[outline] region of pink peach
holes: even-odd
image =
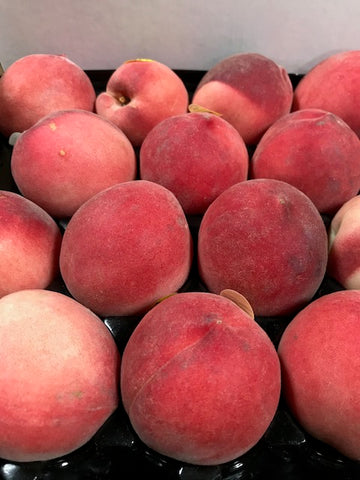
[[[48,114],[19,136],[14,146],[11,158],[11,172],[18,188],[24,196],[39,205],[55,218],[70,217],[87,200],[100,191],[115,184],[135,179],[137,167],[135,153],[131,143],[122,131],[110,122],[94,113],[83,110],[65,110]]]
[[[252,306],[256,315],[261,316],[285,315],[295,311],[312,299],[324,278],[327,261],[327,232],[319,212],[309,198],[295,187],[283,181],[271,179],[253,179],[235,184],[217,197],[204,214],[200,225],[198,239],[198,264],[200,277],[211,292],[216,293],[228,288],[235,290],[244,295]]]
[[[0,402],[0,456],[5,459],[18,462],[28,462],[53,459],[72,452],[87,443],[116,409],[119,401],[118,384],[120,357],[114,340],[104,323],[90,311],[68,296],[48,290],[30,289],[9,294],[0,300],[0,327],[1,359],[0,380],[2,387]]]
[[[262,437],[272,421],[277,408],[280,392],[280,367],[275,348],[267,335],[253,319],[228,298],[204,292],[187,292],[173,295],[153,307],[142,319],[132,334],[124,350],[121,371],[121,389],[123,403],[135,430],[144,443],[157,452],[184,462],[203,465],[214,465],[230,461],[250,450]]]
[[[135,315],[152,306],[156,301],[178,290],[187,281],[192,261],[192,239],[185,215],[176,197],[166,188],[152,182],[141,180],[136,180],[115,185],[95,195],[78,209],[68,223],[63,238],[60,255],[60,267],[62,276],[69,291],[76,299],[101,316],[112,316]]]
[[[19,290],[30,288],[47,288],[59,273],[59,257],[62,238],[60,230],[58,226],[51,216],[40,207],[31,201],[16,193],[3,190],[0,193],[0,273],[0,297]]]
[[[257,146],[251,159],[251,178],[272,178],[285,181],[293,185],[302,191],[310,198],[321,213],[332,214],[344,203],[357,194],[360,189],[360,140],[353,130],[341,119],[332,113],[317,109],[304,109],[283,116],[268,129]]]
[[[149,59],[135,59],[126,61],[115,70],[107,82],[106,89],[97,96],[95,107],[98,114],[110,120],[124,131],[134,146],[140,146],[146,135],[157,123],[170,116],[186,112],[188,104],[188,93],[182,80],[171,68],[160,62]]]
[[[358,105],[360,101],[360,50],[349,50],[340,52],[329,56],[318,63],[304,75],[295,89],[294,94],[294,101],[292,109],[296,110],[308,108],[319,108],[333,113],[342,118],[357,135],[360,135],[360,117],[358,111]]]
[[[245,143],[234,127],[218,115],[207,112],[194,112],[170,117],[162,121],[149,132],[140,149],[140,175],[142,179],[159,183],[174,193],[182,206],[186,214],[203,214],[212,201],[221,193],[233,184],[247,179],[249,158]]]
[[[15,132],[21,132],[29,128],[44,116],[54,111],[75,108],[93,111],[95,103],[96,94],[90,79],[82,68],[63,55],[41,54],[31,54],[17,60],[8,67],[0,79],[0,132],[5,136],[9,136]]]
[[[359,395],[360,387],[359,364],[360,354],[360,292],[356,290],[347,290],[334,292],[323,296],[312,302],[295,316],[284,332],[279,343],[278,352],[282,368],[282,391],[288,406],[300,425],[312,436],[336,449],[344,455],[356,461],[360,461],[360,432],[358,426],[360,422]]]
[[[270,125],[283,115],[290,112],[293,99],[293,90],[289,75],[284,68],[265,56],[255,53],[238,53],[225,58],[213,66],[204,76],[198,84],[192,99],[193,103],[198,104],[222,114],[224,118],[236,128],[244,140],[246,144],[256,144]]]
[[[360,289],[360,196],[357,195],[346,202],[336,213],[331,221],[328,234],[329,236],[329,253],[327,269],[327,273],[341,284],[346,289]]]

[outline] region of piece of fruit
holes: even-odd
[[[251,178],[272,178],[284,181],[291,184],[301,190],[310,198],[321,213],[326,214],[332,214],[348,200],[357,194],[360,189],[360,139],[341,118],[331,113],[318,109],[304,109],[283,116],[269,128],[259,142],[251,159]]]
[[[225,58],[209,69],[197,86],[192,101],[197,104],[215,111],[223,115],[223,118],[233,125],[239,132],[246,144],[255,145],[270,125],[283,115],[290,112],[293,99],[293,90],[289,75],[284,68],[276,64],[273,60],[257,53],[238,53]]]
[[[159,183],[174,193],[187,215],[203,214],[212,201],[227,188],[233,184],[247,179],[248,171],[249,157],[244,141],[234,127],[219,116],[210,112],[200,111],[173,116],[162,121],[149,132],[140,149],[140,175],[142,179]]]
[[[57,218],[71,217],[76,210],[87,200],[97,193],[115,184],[135,179],[137,167],[135,153],[131,143],[122,131],[110,122],[94,113],[83,110],[65,110],[52,113],[44,117],[18,137],[14,146],[11,158],[11,172],[18,188],[24,196],[44,208],[48,213]]]
[[[59,257],[62,238],[61,232],[57,224],[49,214],[33,202],[14,192],[0,190],[0,272],[0,298],[5,295],[19,290],[31,288],[47,288],[59,273]]]
[[[35,289],[18,291],[0,299],[0,341],[1,345],[0,360],[0,381],[3,389],[0,398],[0,457],[17,462],[29,462],[52,459],[72,452],[88,442],[115,410],[119,401],[118,383],[120,364],[120,356],[113,337],[103,322],[90,311],[68,296],[48,290]]]
[[[338,211],[332,219],[328,230],[329,242],[329,253],[327,269],[327,273],[341,284],[346,289],[360,289],[360,196],[358,195],[347,201]]]
[[[30,54],[18,59],[8,67],[0,78],[0,132],[5,136],[9,136],[15,132],[21,132],[29,128],[44,116],[54,111],[75,108],[93,111],[95,104],[96,94],[90,79],[83,69],[64,55],[42,54]]]
[[[357,107],[360,101],[360,50],[349,50],[330,55],[311,68],[302,78],[294,91],[294,100],[292,109],[296,110],[308,108],[319,108],[333,113],[341,118],[354,130],[357,135],[360,135],[360,118]]]
[[[124,350],[121,372],[121,389],[123,403],[135,430],[144,443],[157,452],[184,462],[202,465],[216,465],[232,460],[250,450],[262,437],[272,421],[278,404],[280,392],[280,368],[277,353],[268,336],[252,318],[227,297],[203,292],[188,292],[173,295],[153,307],[142,319],[132,334]]]
[[[118,184],[99,193],[86,202],[77,210],[68,223],[63,238],[60,255],[60,267],[62,276],[69,291],[76,299],[101,316],[114,316],[135,315],[147,309],[160,299],[175,292],[182,287],[188,277],[192,261],[192,239],[185,215],[176,197],[168,190],[160,185],[144,180],[137,180]]]
[[[312,436],[336,449],[344,455],[356,461],[360,461],[360,416],[359,401],[360,379],[359,373],[360,365],[360,290],[345,290],[331,293],[323,296],[314,301],[297,314],[284,331],[279,344],[278,352],[282,368],[282,391],[288,406],[301,426]]]
[[[211,292],[218,293],[222,290],[228,288],[235,290],[244,295],[252,306],[256,315],[261,316],[284,315],[294,311],[310,300],[316,292],[324,278],[328,256],[326,228],[319,212],[309,198],[295,187],[283,181],[271,179],[253,179],[235,184],[217,197],[204,214],[200,226],[198,238],[198,265],[200,277]]]
[[[187,112],[189,98],[186,88],[180,77],[168,66],[160,62],[149,59],[135,59],[126,61],[115,70],[107,82],[106,89],[97,96],[95,107],[98,114],[110,120],[125,132],[133,146],[140,146],[147,134],[157,123],[170,116]]]

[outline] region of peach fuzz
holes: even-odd
[[[173,295],[153,307],[141,320],[132,334],[123,352],[121,372],[121,388],[123,404],[133,426],[141,440],[151,448],[161,454],[185,462],[201,465],[215,465],[233,460],[251,449],[261,438],[271,423],[277,408],[280,392],[280,366],[276,350],[264,330],[246,313],[228,298],[205,292],[187,292]]]
[[[18,290],[29,288],[47,288],[59,273],[59,257],[62,238],[60,230],[58,226],[51,216],[40,207],[29,200],[16,193],[3,190],[0,190],[0,269],[1,273],[0,288],[0,297]]]
[[[35,202],[56,218],[70,217],[87,200],[97,193],[115,184],[135,179],[137,166],[135,152],[129,140],[121,130],[110,122],[92,112],[77,109],[54,112],[44,117],[18,137],[11,156],[11,172],[18,188],[25,197]]]
[[[17,462],[27,462],[53,459],[72,452],[88,442],[115,410],[119,402],[118,380],[120,367],[120,357],[114,340],[104,323],[90,311],[68,296],[53,291],[30,289],[9,294],[0,300],[0,321],[1,363],[0,378],[2,389],[0,400],[0,457]]]
[[[15,132],[21,132],[29,128],[44,116],[54,111],[74,108],[94,111],[96,93],[90,80],[83,69],[64,55],[42,54],[31,54],[18,59],[7,68],[0,79],[0,132],[5,136],[9,136]]]
[[[137,180],[118,184],[99,193],[86,202],[77,210],[68,223],[63,238],[60,255],[60,270],[67,288],[76,299],[101,316],[120,316],[135,315],[149,308],[160,299],[178,290],[187,281],[192,261],[192,239],[185,215],[177,199],[169,190],[155,183],[141,180]]]
[[[100,93],[96,98],[95,107],[97,113],[111,121],[122,129],[134,146],[139,147],[148,133],[157,123],[168,117],[186,112],[189,100],[186,88],[180,77],[168,66],[160,62],[149,59],[136,59],[126,61],[115,70],[108,80],[105,91]]]
[[[186,214],[203,214],[212,201],[221,193],[233,184],[247,179],[249,158],[245,143],[234,127],[217,115],[206,111],[188,113],[171,117],[162,121],[149,132],[140,149],[140,177],[145,180],[153,181],[162,185],[174,193],[182,206]]]
[[[360,422],[359,398],[360,384],[359,370],[360,366],[360,292],[356,290],[345,290],[331,293],[318,298],[296,315],[285,330],[280,340],[278,352],[282,368],[282,391],[287,404],[301,426],[312,436],[336,449],[344,455],[356,461],[360,461],[360,434],[358,426]]]
[[[199,83],[194,93],[192,102],[215,111],[223,115],[223,118],[233,125],[239,132],[246,144],[255,145],[270,125],[283,115],[290,112],[293,99],[293,89],[289,76],[284,68],[278,65],[272,60],[262,55],[255,53],[238,53],[225,58],[213,66],[204,76]]]
[[[329,255],[327,269],[327,273],[341,284],[346,289],[360,289],[360,196],[357,195],[346,202],[336,213],[331,221],[328,233],[329,239]]]
[[[272,178],[288,182],[302,191],[310,198],[321,213],[326,214],[332,214],[348,200],[357,194],[360,189],[360,140],[353,130],[341,119],[332,113],[317,109],[304,109],[286,115],[273,124],[262,137],[251,158],[250,178]]]
[[[327,261],[327,232],[319,212],[309,198],[295,187],[283,181],[271,179],[252,179],[237,184],[227,189],[209,207],[201,220],[198,237],[198,268],[201,279],[211,292],[216,293],[228,288],[238,291],[247,298],[257,316],[271,316],[291,314],[312,299],[324,278]]]
[[[357,135],[360,135],[360,118],[358,112],[358,105],[360,101],[360,50],[348,50],[331,55],[318,63],[308,71],[300,81],[294,91],[294,100],[292,109],[297,110],[307,108],[319,108],[334,113],[344,120]]]

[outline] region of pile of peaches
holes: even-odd
[[[140,58],[124,62],[111,75],[103,92],[97,92],[85,71],[63,55],[31,54],[6,67],[0,78],[0,134],[11,146],[10,168],[16,191],[0,190],[0,457],[17,463],[54,459],[74,451],[87,443],[121,404],[141,442],[162,455],[194,465],[219,465],[236,459],[258,444],[275,416],[282,395],[303,430],[351,460],[360,461],[360,75],[360,51],[346,51],[327,57],[303,75],[295,87],[285,69],[259,53],[238,53],[223,59],[207,71],[190,97],[183,81],[171,68],[155,60]],[[121,352],[103,319],[140,318]],[[259,317],[290,319],[276,346],[258,321]],[[317,296],[326,276],[339,284],[338,290]],[[199,289],[187,283],[196,271]],[[59,278],[64,286],[62,293],[51,287]]]

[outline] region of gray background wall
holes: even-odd
[[[292,73],[303,73],[323,58],[338,51],[352,49],[360,49],[360,3],[356,0],[269,0],[224,0],[220,1],[202,0],[181,0],[177,1],[155,0],[45,0],[0,0],[0,61],[5,68],[19,57],[32,53],[63,53],[85,69],[114,69],[125,60],[138,57],[151,58],[165,63],[172,68],[206,70],[222,58],[237,52],[258,52],[271,58]]]

